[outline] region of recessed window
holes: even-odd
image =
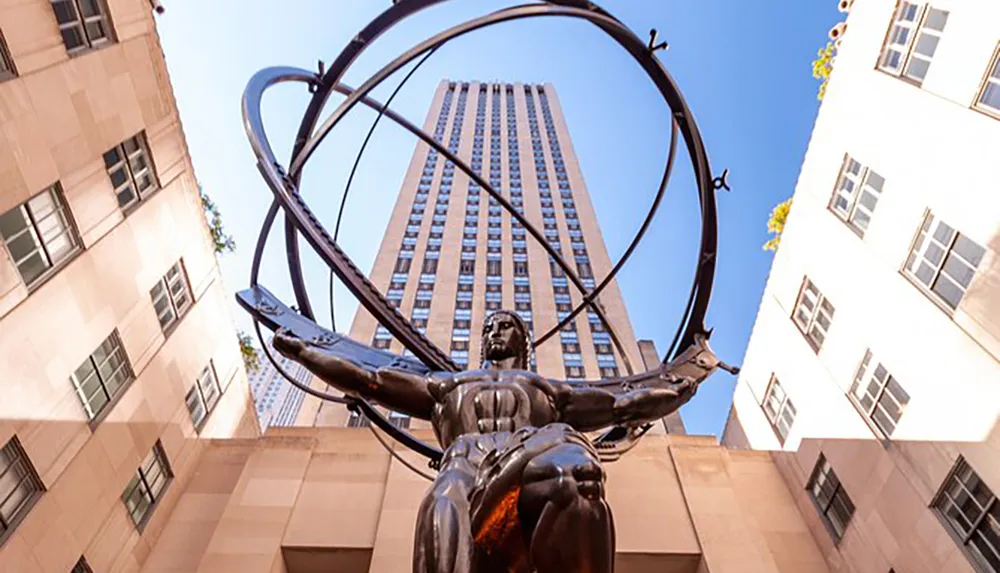
[[[910,398],[908,394],[884,366],[873,359],[872,352],[868,350],[857,372],[849,394],[864,413],[885,437],[891,436]]]
[[[619,376],[619,372],[617,366],[599,366],[600,376],[603,378],[615,378]]]
[[[901,1],[898,7],[880,58],[879,68],[889,73],[907,78],[919,84],[924,80],[944,30],[949,13],[931,6]]]
[[[408,415],[393,411],[390,411],[388,418],[390,423],[394,426],[398,428],[407,429],[410,427],[410,416]]]
[[[104,153],[103,157],[105,165],[115,191],[119,207],[123,209],[128,209],[147,197],[151,193],[156,190],[158,186],[150,161],[144,133],[139,133]],[[78,0],[82,2],[98,1],[96,0]]]
[[[54,184],[46,190],[0,216],[0,235],[25,285],[30,287],[43,279],[48,271],[66,260],[79,249],[79,243],[67,209],[64,205],[58,184]]]
[[[0,82],[16,77],[17,74],[15,66],[2,32],[0,32]]]
[[[853,503],[844,489],[825,456],[820,455],[807,486],[809,492],[828,528],[836,539],[840,539],[849,523],[855,509]]]
[[[845,160],[830,205],[831,210],[862,237],[869,225],[885,182],[884,178],[871,169],[865,167],[849,156]]]
[[[106,8],[101,0],[52,0],[52,4],[63,41],[68,52],[73,54],[100,47],[113,41],[113,32],[111,28]]]
[[[997,533],[1000,528],[1000,508],[997,504],[996,496],[964,459],[960,458],[933,503],[934,508],[947,524],[953,535],[966,549],[973,561],[986,571],[996,572],[1000,570],[1000,540]]]
[[[203,370],[185,397],[185,402],[190,413],[193,425],[199,433],[205,422],[219,400],[221,393],[221,389],[211,361]]]
[[[45,489],[15,435],[0,450],[0,545],[4,542],[8,536],[26,515]]]
[[[92,569],[89,566],[85,558],[81,556],[77,563],[75,564],[70,573],[93,573]]]
[[[161,445],[159,440],[139,466],[134,476],[123,492],[121,498],[134,524],[140,529],[144,526],[173,476]]]
[[[815,351],[819,351],[827,335],[832,322],[835,310],[832,304],[824,297],[815,284],[806,277],[792,316],[793,320]]]
[[[160,279],[154,287],[149,291],[155,311],[162,330],[166,331],[175,324],[192,306],[192,297],[182,262],[178,262],[172,265],[164,277]]]
[[[576,379],[582,378],[586,375],[583,366],[568,365],[564,367],[567,378]]]
[[[1000,117],[1000,47],[997,48],[990,64],[989,70],[977,99],[975,106],[979,109],[987,112],[995,116]]]
[[[914,280],[922,289],[951,309],[955,309],[964,295],[985,253],[984,248],[966,237],[929,212],[925,217],[914,243],[904,268],[905,274]]]
[[[795,407],[777,378],[772,375],[771,379],[765,393],[762,405],[765,415],[781,444],[784,445],[794,423],[796,412]]]
[[[113,331],[101,344],[71,375],[71,381],[89,419],[95,421],[105,410],[124,390],[135,377],[117,332]]]

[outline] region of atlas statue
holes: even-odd
[[[704,346],[650,372],[615,380],[570,382],[547,379],[528,370],[530,343],[528,329],[516,313],[498,310],[485,320],[482,336],[482,363],[480,369],[457,372],[430,372],[423,375],[390,366],[374,369],[315,347],[280,330],[274,338],[274,348],[350,396],[370,400],[395,411],[429,421],[444,452],[438,474],[421,505],[417,520],[413,567],[414,572],[450,572],[535,571],[539,573],[589,571],[612,572],[615,541],[612,514],[604,497],[605,476],[595,447],[584,433],[618,425],[637,427],[662,418],[690,400],[699,385],[719,364]]]
[[[449,28],[411,47],[354,89],[342,81],[358,56],[396,23],[444,0],[396,0],[355,36],[328,67],[321,62],[318,71],[283,66],[263,69],[250,80],[242,98],[244,123],[259,170],[274,197],[261,228],[254,255],[249,288],[237,294],[238,303],[251,315],[264,355],[289,383],[320,399],[343,404],[372,421],[372,432],[397,460],[432,482],[417,515],[413,556],[414,573],[602,573],[614,570],[615,532],[611,509],[605,498],[604,464],[629,451],[656,422],[693,398],[700,384],[716,370],[739,371],[721,362],[707,345],[711,331],[705,324],[712,290],[717,252],[716,190],[729,189],[725,173],[713,178],[699,129],[674,80],[654,54],[665,47],[652,29],[647,42],[590,0],[547,0],[500,9]],[[417,69],[446,42],[485,27],[523,18],[563,17],[590,22],[624,48],[647,74],[669,108],[671,131],[664,172],[650,210],[622,256],[597,284],[586,284],[532,222],[462,157],[389,107],[394,97]],[[303,167],[346,114],[360,103],[377,112],[369,136],[383,116],[414,135],[507,211],[512,226],[521,226],[548,256],[554,272],[578,291],[580,303],[535,340],[517,312],[498,311],[484,318],[479,369],[465,371],[400,313],[346,255],[337,242],[340,214],[332,237],[300,193]],[[673,340],[662,362],[645,372],[635,372],[629,356],[599,298],[634,251],[652,222],[668,185],[679,140],[683,142],[691,162],[701,215],[700,240],[691,289]],[[568,328],[583,309],[603,327],[628,375],[602,380],[552,380],[532,371],[532,349]],[[312,94],[286,164],[279,161],[267,136],[261,111],[263,93],[278,83],[304,83]],[[408,353],[401,355],[363,344],[337,332],[333,311],[334,276]],[[266,243],[279,212],[284,214],[284,242],[295,305],[286,304],[258,282]],[[330,269],[330,328],[319,326],[306,288],[300,252],[302,238]],[[275,332],[273,347],[343,393],[330,393],[299,382],[285,370],[263,342],[262,326]],[[431,423],[438,444],[428,443],[391,423],[375,405]],[[370,97],[374,89],[412,62],[416,62],[384,104]],[[384,433],[423,456],[436,474],[426,473],[386,444]],[[324,121],[319,119],[333,93],[344,97]],[[341,215],[354,172],[342,196]],[[367,137],[355,160],[355,168],[364,153]]]

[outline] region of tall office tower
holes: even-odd
[[[724,443],[771,450],[804,511],[815,516],[810,526],[830,561],[849,571],[1000,571],[1000,460],[997,422],[1000,403],[1000,192],[986,174],[996,172],[1000,147],[1000,2],[866,0],[854,2],[798,181],[791,213],[772,267],[735,394]]]
[[[248,373],[250,391],[254,401],[262,432],[270,427],[302,425],[311,425],[314,421],[307,415],[300,419],[305,392],[287,382],[271,362],[262,356],[258,368]],[[282,369],[303,384],[310,385],[313,376],[304,366],[280,354],[273,348],[272,340],[268,340],[269,351]]]
[[[230,313],[231,298],[224,290],[148,0],[26,0],[0,4],[0,351],[3,395],[0,399],[0,572],[139,571],[211,438],[258,435]]]
[[[526,230],[472,180],[423,141],[418,143],[370,276],[373,282],[385,291],[389,300],[462,368],[479,366],[482,322],[490,312],[503,308],[516,311],[539,337],[559,323],[581,299],[581,295],[537,241],[527,235]],[[550,246],[563,255],[588,289],[612,267],[553,85],[441,81],[425,122],[425,130],[465,161],[543,233]],[[619,356],[607,331],[594,311],[583,312],[537,349],[530,367],[550,378],[573,379],[613,377],[625,373],[626,358],[636,371],[646,370],[617,284],[613,281],[599,299],[628,356]],[[351,337],[391,351],[403,352],[402,346],[363,309],[356,316],[349,333]],[[318,424],[342,425],[348,415],[343,408],[324,404]]]

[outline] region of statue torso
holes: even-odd
[[[511,432],[525,426],[540,427],[557,420],[556,411],[553,404],[553,391],[545,379],[531,372],[514,370],[506,371],[474,370],[451,374],[434,374],[429,380],[430,389],[437,402],[432,417],[432,422],[439,439],[444,447],[448,447],[457,437],[467,434],[484,434],[496,432]]]

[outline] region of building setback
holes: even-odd
[[[259,434],[230,313],[231,297],[224,290],[149,4],[147,0],[25,0],[0,3],[0,373],[0,572],[138,572],[193,475],[211,438],[254,437]]]
[[[826,557],[845,571],[921,572],[1000,571],[1000,511],[995,494],[1000,491],[997,418],[1000,408],[1000,195],[987,174],[995,172],[1000,148],[1000,2],[866,0],[853,3],[796,188],[791,213],[771,270],[734,397],[734,405],[723,441],[728,446],[771,450]]]

